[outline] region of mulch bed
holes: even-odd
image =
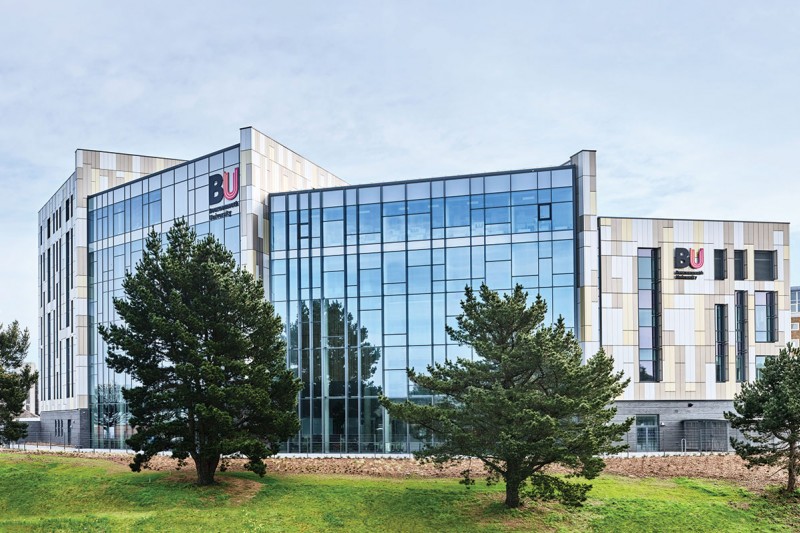
[[[733,482],[752,490],[760,491],[770,485],[786,483],[786,473],[772,468],[759,468],[747,469],[744,462],[734,454],[709,454],[705,455],[655,456],[623,458],[619,457],[607,458],[604,473],[639,478],[650,477],[663,478],[688,477],[723,480]],[[412,477],[423,478],[457,478],[465,468],[472,468],[472,477],[479,479],[484,476],[484,470],[479,460],[466,460],[440,468],[430,464],[421,464],[414,459],[400,458],[277,457],[265,460],[268,472],[280,474],[311,474],[344,475],[396,478]],[[15,453],[52,454],[71,457],[102,459],[127,466],[131,459],[129,454],[109,453],[29,451],[3,449]],[[154,471],[173,471],[177,469],[177,461],[165,456],[158,456],[151,460],[149,468]],[[229,463],[229,471],[242,471],[245,459],[232,459]],[[194,469],[191,460],[185,468]],[[556,473],[561,469],[553,468]]]

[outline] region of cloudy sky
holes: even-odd
[[[800,148],[800,4],[793,2],[484,2],[451,1],[265,2],[27,2],[0,0],[0,217],[0,322],[18,319],[36,334],[36,212],[74,169],[74,149],[87,148],[190,159],[238,141],[238,128],[250,124],[352,183],[554,165],[583,148],[598,150],[599,214],[788,221],[800,230],[797,194]],[[793,255],[793,281],[800,284],[800,245]]]

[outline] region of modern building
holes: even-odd
[[[728,426],[721,413],[732,410],[732,396],[740,390],[741,383],[757,378],[765,360],[789,342],[789,225],[774,223],[613,218],[600,217],[600,296],[602,344],[633,382],[617,403],[619,417],[636,417],[629,441],[635,450],[728,450]]]
[[[344,184],[341,180],[252,128],[240,129],[239,143],[191,161],[82,150],[77,150],[75,170],[39,212],[39,340],[40,404],[42,429],[65,428],[58,432],[64,443],[86,447],[122,447],[128,431],[126,409],[119,390],[130,383],[128,376],[116,375],[105,366],[105,347],[97,332],[97,326],[113,321],[112,297],[122,295],[121,282],[126,269],[133,269],[141,254],[143,239],[150,229],[164,234],[176,218],[185,217],[200,235],[213,234],[233,251],[243,268],[268,280],[268,235],[265,209],[268,192],[328,187]]]
[[[473,354],[447,339],[445,324],[454,325],[465,286],[485,282],[494,290],[510,290],[516,283],[548,300],[550,321],[560,315],[575,332],[587,357],[604,347],[633,381],[618,402],[620,415],[637,417],[629,439],[635,450],[705,447],[727,429],[722,417],[742,381],[755,378],[765,356],[774,355],[789,338],[788,224],[598,218],[595,152],[582,150],[558,166],[352,186],[251,128],[243,128],[238,144],[190,161],[77,150],[75,171],[40,212],[40,391],[42,428],[63,427],[64,443],[96,447],[121,447],[130,430],[121,391],[131,380],[107,369],[97,326],[115,320],[111,299],[122,294],[121,283],[125,270],[135,268],[147,230],[163,233],[182,216],[202,235],[212,233],[234,253],[242,267],[261,278],[286,327],[287,363],[303,381],[299,402],[302,431],[284,446],[294,452],[409,452],[421,446],[417,435],[379,407],[378,395],[431,403],[430,394],[409,384],[404,369]]]

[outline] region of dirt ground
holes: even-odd
[[[628,458],[615,457],[606,459],[605,473],[622,476],[670,478],[677,477],[690,477],[725,480],[737,483],[751,490],[760,491],[768,486],[786,483],[786,473],[772,468],[759,468],[747,469],[744,462],[734,454],[709,454],[704,455],[632,457]],[[483,470],[480,460],[467,460],[441,468],[428,464],[421,464],[414,459],[396,458],[358,458],[278,457],[265,460],[268,472],[283,474],[331,474],[395,478],[410,477],[437,478],[460,477],[460,473],[467,468],[472,468],[474,478],[481,479]],[[132,456],[124,454],[45,452],[21,452],[22,453],[57,453],[64,456],[102,459],[125,465],[130,462]],[[149,466],[152,471],[173,471],[177,469],[177,461],[165,456],[159,456],[152,459]],[[234,459],[229,462],[229,471],[243,471],[244,459]],[[190,461],[183,469],[193,471],[193,465]]]

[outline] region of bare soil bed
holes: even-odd
[[[627,457],[607,458],[604,473],[637,478],[653,477],[660,478],[686,477],[725,480],[739,484],[751,490],[760,491],[770,485],[786,483],[786,473],[773,468],[760,468],[747,469],[744,462],[735,454],[710,454],[704,455]],[[365,476],[395,478],[411,477],[434,478],[457,478],[465,468],[472,468],[472,477],[479,479],[483,474],[484,470],[479,460],[467,460],[450,464],[442,468],[428,464],[421,464],[414,459],[402,458],[360,458],[278,457],[265,460],[268,472],[282,474],[312,474]],[[18,453],[52,454],[82,458],[95,458],[114,462],[127,466],[131,459],[130,454],[114,454],[70,452],[23,452]],[[173,471],[178,469],[177,461],[165,456],[157,456],[150,461],[149,468],[154,471]],[[231,459],[228,465],[229,471],[244,471],[245,459]],[[193,465],[190,461],[184,468],[193,471]],[[553,468],[553,472],[560,472],[559,468]],[[17,450],[1,450],[13,452]]]

